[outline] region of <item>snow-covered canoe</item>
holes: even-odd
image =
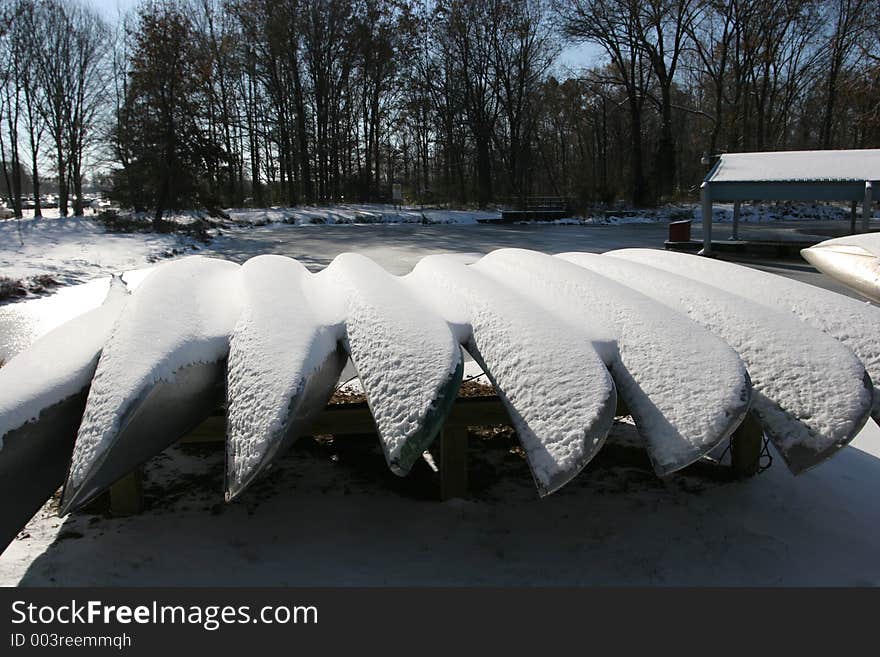
[[[291,444],[325,406],[332,393],[348,357],[339,344],[343,329],[342,322],[325,311],[315,277],[298,261],[283,256],[265,255],[250,259],[241,267],[242,312],[231,338],[228,362],[227,387],[226,500],[231,500],[241,493],[254,478]]]
[[[721,337],[738,352],[747,366],[753,383],[753,411],[792,472],[797,474],[825,460],[854,438],[869,416],[873,402],[873,387],[864,366],[848,348],[828,335],[806,325],[787,313],[775,311],[709,285],[642,264],[607,255],[568,253],[559,257],[623,283],[685,314]]]
[[[845,285],[871,300],[880,302],[880,233],[870,233],[827,240],[811,247],[802,250],[801,255],[821,272]]]
[[[461,350],[444,320],[432,311],[401,280],[364,256],[347,253],[336,257],[328,267],[317,275],[319,295],[329,307],[327,312],[344,320],[344,342],[363,387],[390,469],[400,476],[406,475],[439,433],[456,397],[462,379],[463,365]]]
[[[594,344],[608,340],[608,336],[590,335],[582,328],[545,313],[538,312],[529,301],[456,257],[439,255],[424,257],[405,279],[408,285],[444,317],[460,340],[489,377],[511,417],[540,495],[550,494],[570,481],[598,452],[612,426],[616,405],[616,393],[613,382]]]
[[[120,279],[114,279],[110,284],[103,304],[82,314],[47,333],[0,368],[0,501],[0,552],[64,481],[92,378],[102,349],[128,297],[127,289]]]
[[[877,334],[880,323],[880,308],[821,288],[784,277],[713,259],[697,256],[650,249],[622,249],[604,254],[652,266],[729,292],[776,311],[788,311],[804,322],[830,335],[849,347],[863,363],[875,386],[875,406],[872,415],[880,424],[880,339]]]
[[[45,334],[65,323],[89,311],[101,306],[108,294],[112,277],[108,276],[83,283],[61,287],[48,296],[0,305],[0,362],[8,362],[14,356],[28,347]],[[129,291],[133,291],[153,268],[126,271],[121,277]]]
[[[657,474],[664,476],[693,463],[731,435],[743,420],[750,404],[751,387],[745,366],[732,348],[710,332],[681,314],[625,286],[585,269],[545,254],[518,249],[505,249],[491,252],[473,267],[526,296],[538,308],[544,309],[593,333],[611,330],[615,342],[600,352],[614,379],[618,394],[626,404],[645,443]],[[599,328],[599,321],[609,328]]]
[[[208,417],[223,401],[228,343],[240,311],[239,265],[226,261],[195,256],[166,263],[155,269],[132,294],[99,359],[76,442],[62,501],[62,514],[78,509],[135,467],[162,450]]]

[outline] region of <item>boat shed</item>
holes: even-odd
[[[854,150],[793,151],[722,154],[701,185],[703,233],[703,255],[711,254],[712,226],[712,207],[714,202],[734,202],[733,240],[738,239],[739,208],[742,201],[851,201],[852,214],[851,231],[856,231],[856,210],[858,203],[862,204],[861,232],[868,232],[872,202],[872,189],[880,184],[880,149]]]

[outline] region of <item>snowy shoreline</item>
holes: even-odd
[[[166,258],[173,258],[202,250],[206,244],[183,232],[165,233],[112,231],[94,217],[67,217],[48,216],[38,220],[28,217],[20,221],[9,219],[0,221],[0,287],[6,292],[0,295],[0,303],[42,295],[55,288],[142,267]],[[394,225],[451,227],[478,226],[482,222],[498,225],[500,210],[461,210],[352,204],[318,207],[242,209],[224,210],[229,219],[207,219],[207,251],[217,239],[262,229],[350,226]],[[695,203],[640,211],[624,208],[597,211],[594,216],[576,217],[549,222],[519,222],[509,225],[554,225],[597,226],[662,225],[670,221],[685,219],[700,220],[700,209]],[[768,224],[782,222],[810,223],[816,221],[849,221],[849,210],[843,206],[826,204],[746,205],[742,209],[741,221],[745,224]],[[207,218],[199,211],[170,214],[169,222],[185,227]],[[732,221],[732,205],[715,205],[713,221],[724,224]],[[146,217],[122,214],[121,218],[143,223],[148,228],[150,223]]]

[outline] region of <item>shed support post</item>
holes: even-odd
[[[738,200],[734,202],[733,215],[733,219],[732,240],[737,241],[739,238],[739,223],[740,217],[741,201]]]
[[[868,232],[870,227],[870,223],[872,207],[872,183],[868,180],[865,184],[865,190],[862,221],[862,232]]]
[[[856,234],[857,208],[857,201],[853,200],[851,203],[850,226],[850,234],[852,235]]]
[[[707,182],[703,182],[701,186],[701,199],[702,213],[703,235],[703,248],[701,252],[702,255],[710,255],[712,251],[711,245],[712,235],[712,201],[710,187]]]

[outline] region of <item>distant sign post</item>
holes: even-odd
[[[398,183],[393,183],[392,188],[392,194],[393,200],[395,205],[401,205],[403,201],[403,197],[402,184]]]

